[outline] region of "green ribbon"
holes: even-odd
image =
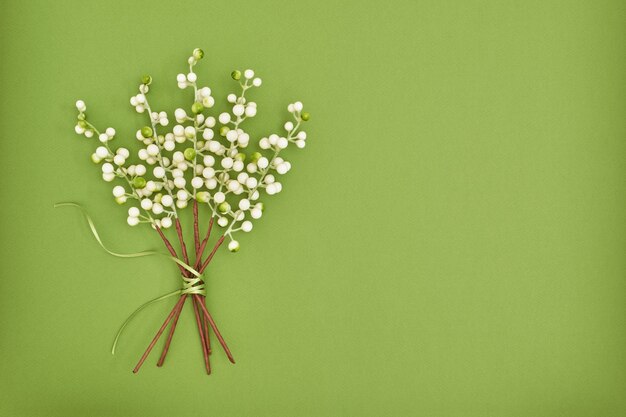
[[[80,209],[82,213],[87,221],[93,235],[100,247],[113,256],[124,258],[132,258],[156,255],[165,257],[173,261],[195,276],[189,277],[182,276],[183,284],[181,289],[168,293],[153,299],[139,306],[122,324],[115,337],[111,352],[114,356],[117,344],[122,333],[125,328],[129,323],[141,310],[154,303],[176,295],[193,294],[206,295],[206,290],[200,273],[186,263],[175,257],[156,251],[145,251],[133,253],[119,253],[109,250],[103,243],[95,227],[94,223],[86,210],[81,205],[71,202],[55,203],[54,208],[71,206]]]

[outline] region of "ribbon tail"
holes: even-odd
[[[99,246],[108,253],[113,256],[124,258],[132,258],[156,255],[166,257],[179,265],[197,277],[202,276],[199,272],[184,262],[174,257],[155,251],[145,251],[125,254],[112,251],[107,248],[102,241],[93,221],[84,207],[76,203],[70,202],[63,202],[59,203],[55,203],[53,208],[64,207],[75,207],[81,210],[83,215],[87,221],[90,229]]]
[[[161,296],[151,300],[145,303],[140,306],[132,313],[128,317],[123,323],[118,331],[115,336],[111,351],[112,355],[116,355],[115,354],[116,347],[122,333],[125,328],[136,315],[142,310],[148,306],[154,303],[165,299],[173,296],[181,294],[182,290],[177,290],[170,293]]]

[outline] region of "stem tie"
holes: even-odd
[[[118,341],[124,329],[129,323],[141,310],[154,303],[174,296],[199,294],[203,296],[207,295],[202,275],[195,269],[179,259],[163,253],[155,251],[145,251],[133,253],[119,253],[109,250],[102,241],[94,223],[84,207],[76,203],[71,202],[55,203],[53,208],[64,207],[75,207],[81,210],[95,239],[102,249],[112,256],[126,258],[131,258],[157,255],[165,257],[173,261],[192,274],[192,277],[186,277],[182,276],[183,283],[182,288],[155,298],[141,305],[133,312],[128,317],[122,324],[114,339],[111,352],[114,356]]]

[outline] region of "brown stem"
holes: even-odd
[[[177,323],[187,298],[187,294],[181,295],[185,300],[178,308],[174,316],[172,324],[170,328],[168,336],[165,344],[160,358],[158,362],[157,361],[157,366],[161,367],[163,364],[169,349],[170,344],[175,330],[177,325]]]
[[[194,241],[196,257],[199,250],[200,244],[199,232],[198,217],[198,204],[197,200],[194,200],[193,205],[194,228]]]
[[[209,356],[208,348],[206,345],[206,341],[201,320],[198,304],[198,300],[193,296],[193,304],[194,312],[199,333],[202,347],[203,351],[203,355],[207,374],[210,374],[211,372],[210,364],[208,354]]]
[[[200,246],[198,250],[197,249],[196,258],[195,269],[197,270],[200,266],[202,262],[202,259],[201,259],[211,234],[212,228],[214,222],[214,218],[213,215],[210,219],[208,228],[207,233]]]
[[[225,237],[223,234],[218,240],[212,251],[202,265],[202,266],[199,271],[202,274],[208,265],[215,254],[217,250],[223,242]]]
[[[176,218],[175,222],[175,226],[178,238],[180,242],[183,258],[184,262],[188,265],[189,265],[189,260],[185,243],[183,237],[182,232],[182,228],[180,222],[178,218]],[[189,272],[187,270],[185,274],[185,276],[189,276]]]
[[[236,363],[226,343],[220,333],[213,319],[206,308],[203,301],[198,294],[194,294],[194,296],[198,301],[198,303],[203,311],[204,314],[217,338],[229,359],[233,364]]]
[[[173,257],[178,259],[178,255],[173,247],[170,242],[159,227],[155,227],[155,228],[164,242],[165,245],[170,253]],[[187,271],[180,265],[177,264],[177,265],[181,271],[182,274],[185,275]]]
[[[186,297],[181,297],[175,306],[175,307],[170,313],[159,330],[146,350],[133,370],[133,373],[137,373],[156,343],[167,326],[173,317],[179,307],[184,301]]]
[[[204,318],[204,315],[201,315],[202,323],[204,327],[205,341],[207,347],[207,351],[209,355],[212,353],[210,342],[210,338],[208,321]],[[205,300],[206,300],[206,296],[201,296],[202,302],[206,303]]]

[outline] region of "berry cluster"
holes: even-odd
[[[239,251],[239,243],[232,237],[237,231],[250,232],[253,227],[252,221],[261,218],[264,208],[262,193],[273,195],[281,192],[282,186],[279,178],[291,169],[291,163],[283,158],[281,152],[291,144],[300,149],[306,146],[307,135],[300,127],[310,117],[299,101],[288,105],[287,109],[293,119],[284,123],[284,132],[271,134],[258,140],[259,151],[247,152],[251,135],[241,127],[244,121],[257,115],[257,103],[246,97],[247,90],[261,86],[262,80],[251,70],[233,71],[231,77],[239,84],[240,92],[227,95],[227,101],[233,108],[214,117],[209,114],[216,102],[209,87],[199,87],[194,67],[203,56],[202,50],[196,48],[188,59],[189,73],[176,76],[179,89],[193,88],[193,102],[188,109],[179,108],[174,111],[175,124],[171,127],[167,112],[153,110],[148,99],[152,77],[143,76],[138,93],[130,98],[130,103],[138,113],[148,113],[150,123],[136,131],[136,138],[142,145],[137,154],[139,161],[130,164],[130,151],[123,147],[113,149],[110,144],[117,134],[114,128],[108,128],[101,132],[87,120],[85,103],[81,100],[77,101],[78,117],[76,132],[89,138],[96,136],[101,144],[91,156],[93,162],[101,165],[103,180],[110,182],[118,178],[124,183],[113,188],[113,195],[119,204],[134,202],[128,211],[127,223],[132,226],[145,222],[159,228],[168,229],[178,217],[178,210],[186,208],[191,201],[207,206],[209,211],[230,241],[228,246],[231,251]]]

